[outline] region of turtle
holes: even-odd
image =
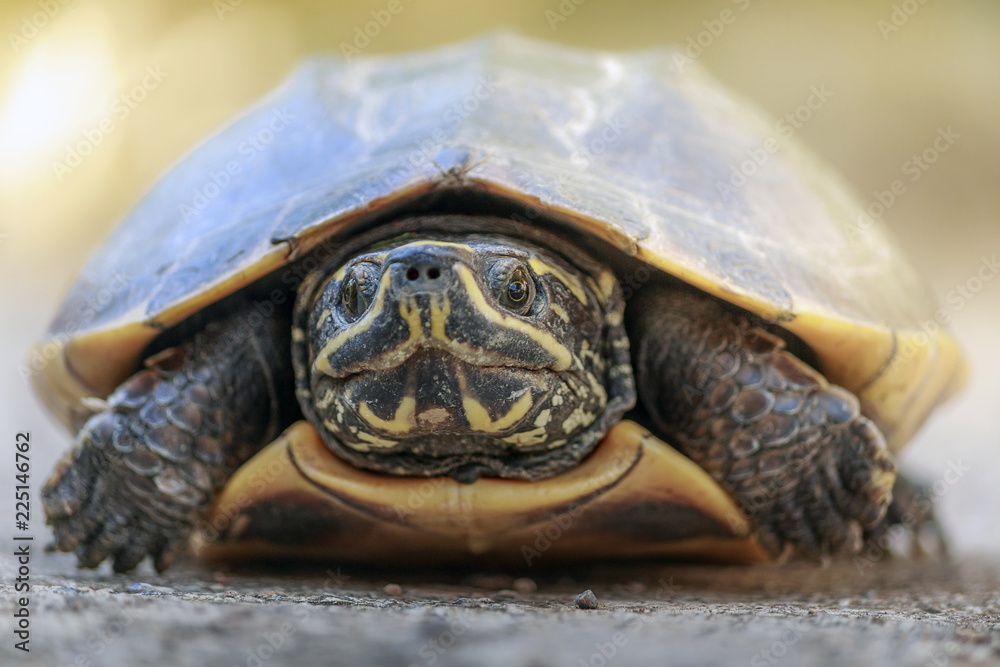
[[[495,33],[402,56],[316,56],[301,63],[281,86],[181,160],[158,181],[86,264],[28,363],[37,392],[76,438],[41,491],[56,550],[75,552],[79,566],[129,571],[148,556],[161,571],[189,547],[205,559],[292,557],[377,563],[523,563],[634,557],[700,559],[739,563],[855,552],[886,514],[896,476],[894,458],[933,409],[961,387],[967,370],[959,343],[936,319],[934,298],[877,220],[869,219],[841,179],[751,105],[728,92],[682,54],[659,48],[609,53]]]

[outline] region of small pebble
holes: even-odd
[[[393,583],[391,583],[384,586],[383,590],[385,594],[391,597],[396,597],[402,594],[402,589],[400,585]]]
[[[538,587],[536,583],[533,579],[526,577],[522,577],[514,580],[512,586],[514,590],[523,595],[535,593]]]
[[[597,609],[599,605],[596,596],[592,590],[588,589],[576,596],[574,600],[576,606],[581,609],[589,609],[587,610]]]

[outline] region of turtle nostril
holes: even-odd
[[[410,267],[406,270],[405,275],[406,279],[410,281],[415,281],[420,279],[423,267],[419,265]],[[424,276],[429,280],[436,280],[442,276],[442,272],[440,268],[436,266],[431,266],[424,269]]]
[[[403,256],[398,264],[393,261],[399,286],[409,293],[438,292],[447,289],[453,282],[453,275],[452,264],[447,257],[439,257],[427,252],[411,254],[416,256]]]

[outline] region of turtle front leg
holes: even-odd
[[[861,529],[878,525],[890,501],[895,469],[880,430],[861,413],[856,396],[833,384],[785,348],[785,341],[764,329],[765,323],[688,288],[651,288],[628,304],[639,398],[662,436],[709,473],[738,500],[758,528],[761,544],[776,555],[787,549],[821,556],[845,547],[855,551],[860,547]]]
[[[106,407],[89,419],[79,433],[74,447],[62,460],[42,490],[43,506],[55,536],[55,549],[75,552],[80,566],[93,568],[109,558],[116,572],[129,571],[148,554],[161,572],[182,549],[193,527],[201,519],[219,489],[236,468],[277,435],[288,419],[288,402],[293,401],[287,318],[261,318],[257,312],[245,309],[209,325],[188,342],[155,355],[108,398]]]
[[[902,535],[908,548],[906,555],[913,558],[927,557],[944,558],[948,557],[948,541],[935,515],[934,503],[930,487],[903,474],[898,474],[893,489],[892,501],[882,521],[865,531],[865,543],[861,553],[870,561],[891,557],[893,553],[891,546],[896,535]]]

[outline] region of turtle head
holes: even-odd
[[[297,301],[294,353],[299,403],[333,451],[356,466],[392,474],[429,476],[446,475],[469,483],[482,475],[537,480],[574,466],[634,402],[635,395],[622,316],[623,302],[613,274],[580,253],[573,263],[554,251],[510,237],[472,234],[429,234],[393,239],[365,249],[306,280]]]

